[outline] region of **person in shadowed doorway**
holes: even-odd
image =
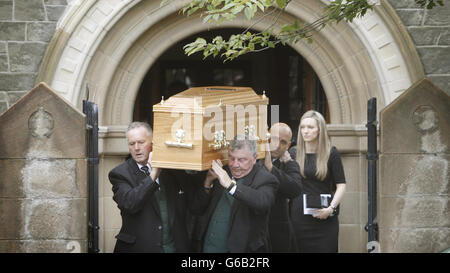
[[[196,251],[208,253],[227,253],[270,252],[268,225],[269,212],[275,201],[275,197],[279,181],[260,164],[256,164],[257,158],[257,141],[238,135],[231,141],[228,151],[228,164],[224,169],[220,160],[213,160],[211,169],[207,173],[203,183],[204,188],[198,191],[195,200],[194,211],[201,216],[194,232]]]
[[[131,157],[109,172],[109,179],[112,184],[113,198],[120,210],[122,219],[122,226],[118,235],[114,252],[187,252],[191,251],[186,218],[188,211],[188,197],[192,190],[191,185],[180,178],[180,172],[159,169],[150,165],[152,146],[152,129],[146,122],[132,122],[126,132],[128,146]]]
[[[329,139],[325,121],[322,115],[318,111],[310,110],[303,115],[300,121],[297,140],[296,159],[300,167],[302,178],[302,194],[291,202],[291,217],[297,241],[297,245],[299,252],[338,252],[338,236],[339,230],[338,211],[338,207],[344,195],[346,187],[344,171],[340,155],[336,147],[332,146]]]
[[[290,220],[289,211],[289,200],[300,195],[301,191],[301,177],[298,163],[294,160],[295,156],[290,154],[288,150],[291,144],[292,132],[289,126],[284,123],[275,123],[270,129],[270,137],[269,142],[266,146],[266,153],[264,161],[264,165],[270,173],[274,175],[280,182],[276,197],[275,204],[272,206],[269,221],[269,231],[272,248],[272,252],[296,252],[296,242],[292,225]]]

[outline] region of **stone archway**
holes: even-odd
[[[175,1],[168,5],[160,7],[159,0],[151,1],[78,1],[72,4],[60,22],[57,32],[48,49],[37,80],[47,82],[64,97],[79,107],[84,96],[84,84],[89,81],[97,103],[104,106],[100,116],[102,125],[126,125],[131,119],[133,102],[144,73],[158,56],[173,43],[196,32],[212,27],[202,24],[198,17],[184,17],[177,13],[184,1]],[[312,44],[302,43],[293,46],[315,69],[321,80],[328,98],[333,123],[361,123],[364,119],[366,98],[376,96],[381,107],[387,105],[416,80],[423,76],[423,72],[410,71],[416,67],[421,67],[420,59],[412,57],[417,55],[411,43],[389,4],[382,1],[382,5],[376,7],[375,11],[363,18],[352,23],[329,27],[314,35]],[[298,18],[306,22],[311,22],[318,17],[325,3],[312,0],[306,1],[292,2],[280,20],[280,24]],[[244,18],[223,25],[222,27],[251,26]],[[262,29],[268,25],[263,22],[254,29]]]
[[[101,126],[99,151],[103,156],[100,163],[100,174],[102,209],[100,213],[102,250],[111,251],[114,243],[114,236],[120,225],[120,216],[112,198],[107,175],[110,169],[121,162],[127,153],[124,134],[126,126],[132,119],[134,102],[145,74],[160,55],[175,43],[195,33],[217,27],[202,24],[201,18],[179,16],[178,11],[186,1],[175,1],[160,8],[160,0],[143,1],[131,0],[100,0],[96,1],[73,1],[58,25],[58,29],[46,52],[37,81],[45,81],[55,90],[79,109],[85,96],[85,83],[89,82],[91,89],[91,98],[100,106],[99,121]],[[366,105],[368,97],[378,97],[378,109],[383,109],[413,83],[424,76],[422,65],[412,42],[402,24],[390,5],[385,1],[381,1],[381,5],[368,15],[349,24],[344,23],[326,28],[314,35],[312,44],[299,43],[291,47],[305,58],[318,74],[328,99],[331,121],[329,127],[333,143],[342,151],[344,166],[352,166],[346,169],[349,185],[343,205],[342,223],[340,237],[351,238],[341,250],[349,252],[364,252],[365,238],[364,226],[366,222],[363,210],[367,203],[364,192],[365,149],[364,145]],[[328,1],[303,0],[292,2],[279,20],[280,25],[298,18],[306,22],[315,21]],[[220,27],[247,27],[251,25],[246,19],[241,18]],[[257,30],[264,29],[269,23],[263,21],[253,27]]]

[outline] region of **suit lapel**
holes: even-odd
[[[244,185],[249,186],[251,185],[253,181],[259,166],[260,165],[256,164],[253,167],[253,168],[248,175],[244,177],[244,181],[240,182]],[[234,218],[234,217],[239,206],[239,201],[235,199],[233,203],[231,211],[230,226],[233,224]],[[229,169],[227,169],[227,173],[228,171],[231,178],[231,172],[230,174]]]
[[[272,163],[275,167],[280,168],[281,162],[279,159],[275,159],[277,160],[273,161],[273,163]]]
[[[156,198],[156,194],[159,194],[159,189],[157,189],[154,193],[154,194],[150,196],[150,201],[153,208],[160,219],[161,219],[160,209],[157,197]],[[161,184],[161,179],[159,181]]]
[[[140,170],[139,169],[136,162],[131,158],[127,160],[127,164],[128,164],[130,169],[131,169],[134,176],[134,180],[133,178],[131,182],[133,184],[133,188],[134,187],[138,186],[138,182],[146,177],[145,173],[144,173]]]
[[[143,180],[147,178],[151,180],[149,177],[147,177],[145,173],[140,170],[139,169],[137,164],[131,157],[128,161],[128,163],[131,169],[132,169],[136,179],[134,179],[132,180],[133,186],[137,186],[138,181],[139,181]],[[157,199],[154,193],[153,195],[150,195],[150,202],[153,208],[158,216],[161,217],[160,212],[160,210]]]
[[[244,181],[242,183],[245,185],[250,186],[252,183],[259,167],[259,165],[257,164],[255,164],[249,174],[244,177]]]

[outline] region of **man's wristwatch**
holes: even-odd
[[[337,207],[332,205],[329,206],[331,207],[333,211],[332,214],[335,215],[337,211]]]
[[[233,179],[231,179],[231,182],[228,188],[227,189],[228,192],[231,191],[232,188],[236,185],[236,181]]]

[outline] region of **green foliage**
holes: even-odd
[[[350,1],[340,0],[333,1],[324,9],[328,17],[327,23],[334,23],[332,22],[338,23],[343,20],[348,22],[352,22],[354,18],[359,17],[363,17],[369,9],[373,9],[373,6],[369,4],[367,0],[354,0]]]
[[[220,36],[216,37],[210,42],[202,38],[198,38],[193,42],[188,44],[183,47],[185,52],[188,56],[198,52],[203,52],[203,58],[220,56],[225,61],[232,60],[244,54],[252,52],[257,52],[271,48],[273,48],[279,44],[285,45],[297,43],[305,39],[308,43],[312,42],[311,36],[314,31],[319,30],[330,24],[337,24],[342,21],[351,22],[356,18],[363,17],[368,11],[373,9],[373,5],[369,4],[367,0],[338,0],[330,1],[330,4],[324,8],[322,17],[311,23],[307,24],[303,24],[297,20],[293,23],[284,25],[277,32],[273,29],[280,15],[284,11],[291,0],[192,0],[180,11],[185,15],[190,16],[198,12],[202,18],[204,23],[213,23],[220,24],[226,20],[234,20],[239,13],[243,13],[248,20],[254,20],[255,24],[264,19],[269,20],[273,20],[271,26],[263,31],[253,33],[249,31],[253,25],[240,34],[231,35],[227,41]],[[422,7],[433,8],[436,4],[443,5],[443,0],[415,0],[416,3]],[[259,19],[254,18],[258,11],[262,13]],[[168,2],[173,0],[162,0],[161,5]]]
[[[258,10],[265,12],[267,8],[273,6],[273,0],[193,0],[181,10],[183,14],[191,15],[201,10],[201,15],[204,23],[216,22],[218,24],[222,23],[225,20],[233,20],[237,14],[243,11],[247,19],[251,20],[255,15]],[[284,2],[286,7],[286,0],[277,0],[277,2]]]
[[[441,6],[443,6],[444,5],[443,0],[415,0],[416,4],[420,6],[421,7],[426,7],[427,9],[431,9],[436,6],[436,2],[437,3]]]
[[[205,39],[201,38],[197,38],[195,41],[184,46],[185,53],[189,56],[197,52],[203,51],[204,59],[212,54],[214,58],[222,51],[221,57],[225,59],[225,61],[230,60],[247,53],[251,51],[255,51],[257,46],[266,46],[271,48],[275,47],[275,42],[271,40],[270,32],[265,32],[258,34],[253,34],[249,32],[231,35],[231,36],[228,40],[224,40],[220,35],[214,38],[211,43],[207,43]]]

